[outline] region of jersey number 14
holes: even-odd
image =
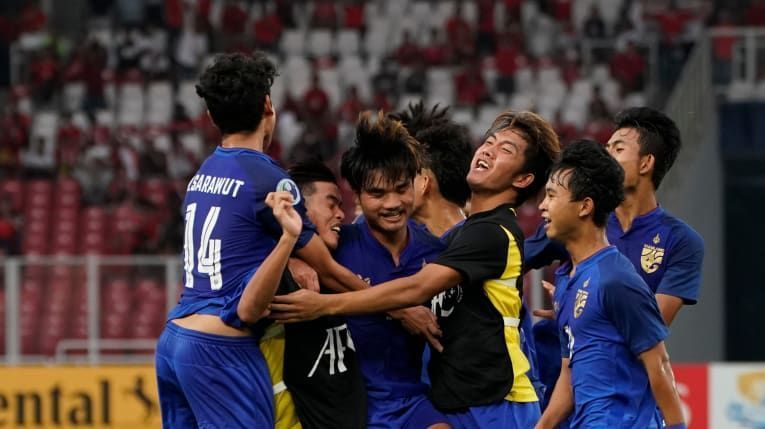
[[[211,239],[211,235],[220,214],[220,206],[212,206],[208,212],[202,230],[200,246],[196,256],[196,263],[198,272],[209,276],[211,290],[217,290],[222,287],[221,263],[221,239]],[[184,255],[185,287],[194,288],[194,281],[193,273],[195,261],[194,256],[194,223],[197,206],[197,203],[191,203],[186,207],[185,222]]]

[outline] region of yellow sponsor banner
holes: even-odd
[[[68,366],[0,367],[0,428],[103,428],[138,429],[161,428],[161,420],[154,367],[148,365],[136,366],[110,366],[82,367]]]

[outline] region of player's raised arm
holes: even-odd
[[[274,216],[282,228],[282,234],[275,247],[249,281],[243,292],[237,308],[237,314],[242,321],[249,323],[254,323],[266,314],[268,305],[272,298],[278,286],[290,255],[302,229],[302,219],[292,206],[292,195],[287,192],[268,193],[265,201],[268,206],[272,208]]]

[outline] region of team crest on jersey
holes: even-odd
[[[301,200],[301,196],[298,185],[292,180],[288,178],[284,178],[279,181],[276,187],[276,191],[281,192],[283,191],[288,192],[292,195],[293,199],[293,205],[297,205]]]
[[[581,316],[583,312],[586,305],[587,299],[589,292],[579,289],[576,296],[575,300],[574,309],[573,314],[574,312],[574,318],[577,318]]]
[[[665,249],[658,246],[661,242],[661,236],[658,234],[652,239],[653,245],[648,244],[644,244],[641,255],[641,266],[644,271],[649,274],[656,272],[663,261],[665,253]]]

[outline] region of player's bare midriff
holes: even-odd
[[[237,337],[248,336],[252,333],[246,328],[238,329],[224,323],[219,316],[204,314],[193,314],[188,316],[172,320],[172,323],[184,328],[211,334],[217,335]]]

